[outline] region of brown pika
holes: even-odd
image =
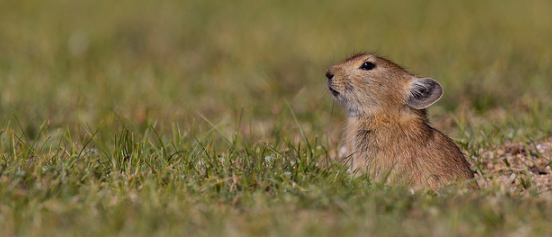
[[[351,168],[355,171],[363,170],[373,175],[376,180],[384,178],[389,181],[424,188],[439,189],[445,185],[466,182],[474,177],[464,156],[452,139],[430,126],[425,109],[440,99],[443,93],[442,85],[432,78],[421,78],[411,74],[396,64],[386,59],[370,54],[354,54],[342,62],[329,68],[326,73],[328,87],[331,93],[347,112],[348,117],[345,135],[346,145],[351,155],[349,156]],[[472,182],[469,187],[476,188],[476,184]]]

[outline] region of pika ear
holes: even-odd
[[[431,78],[421,78],[411,84],[409,94],[407,101],[407,105],[415,109],[424,109],[430,106],[439,100],[443,96],[443,91],[442,87],[439,82]]]

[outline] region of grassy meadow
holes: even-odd
[[[544,0],[514,1],[395,1],[285,1],[249,0],[227,1],[171,0],[71,1],[3,0],[0,9],[0,236],[503,236],[552,236],[552,31],[552,2]],[[374,182],[364,175],[351,175],[338,159],[345,114],[326,89],[326,68],[359,51],[377,52],[421,76],[429,76],[441,82],[445,91],[443,98],[429,109],[433,126],[454,138],[471,164],[482,190],[475,192],[451,189],[411,193],[408,188]]]

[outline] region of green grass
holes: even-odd
[[[0,228],[1,236],[386,236],[552,236],[552,193],[549,186],[537,186],[527,164],[522,170],[497,173],[485,167],[488,162],[509,163],[505,158],[488,158],[511,143],[523,145],[530,160],[549,160],[552,155],[533,151],[536,146],[551,141],[552,127],[552,60],[551,1],[464,1],[460,2],[424,1],[306,1],[126,1],[6,1],[0,7]],[[446,90],[442,99],[430,109],[433,124],[456,140],[477,172],[489,181],[516,173],[515,191],[493,182],[476,193],[453,189],[412,193],[406,188],[373,182],[367,177],[349,175],[346,165],[332,160],[340,150],[345,115],[326,90],[324,70],[356,51],[376,51],[417,74],[436,78]]]

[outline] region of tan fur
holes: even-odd
[[[351,166],[352,170],[364,170],[373,174],[376,179],[387,177],[390,182],[406,182],[416,187],[429,187],[433,189],[440,189],[444,184],[466,181],[474,177],[465,158],[453,141],[444,134],[429,126],[425,109],[415,109],[406,102],[412,97],[413,84],[424,79],[412,75],[391,61],[369,54],[355,54],[344,61],[327,69],[328,86],[336,99],[347,111],[348,118],[345,137],[348,150],[352,153],[350,157]],[[365,62],[369,62],[376,66],[372,70],[359,69]],[[428,106],[440,98],[440,94],[435,94]]]

